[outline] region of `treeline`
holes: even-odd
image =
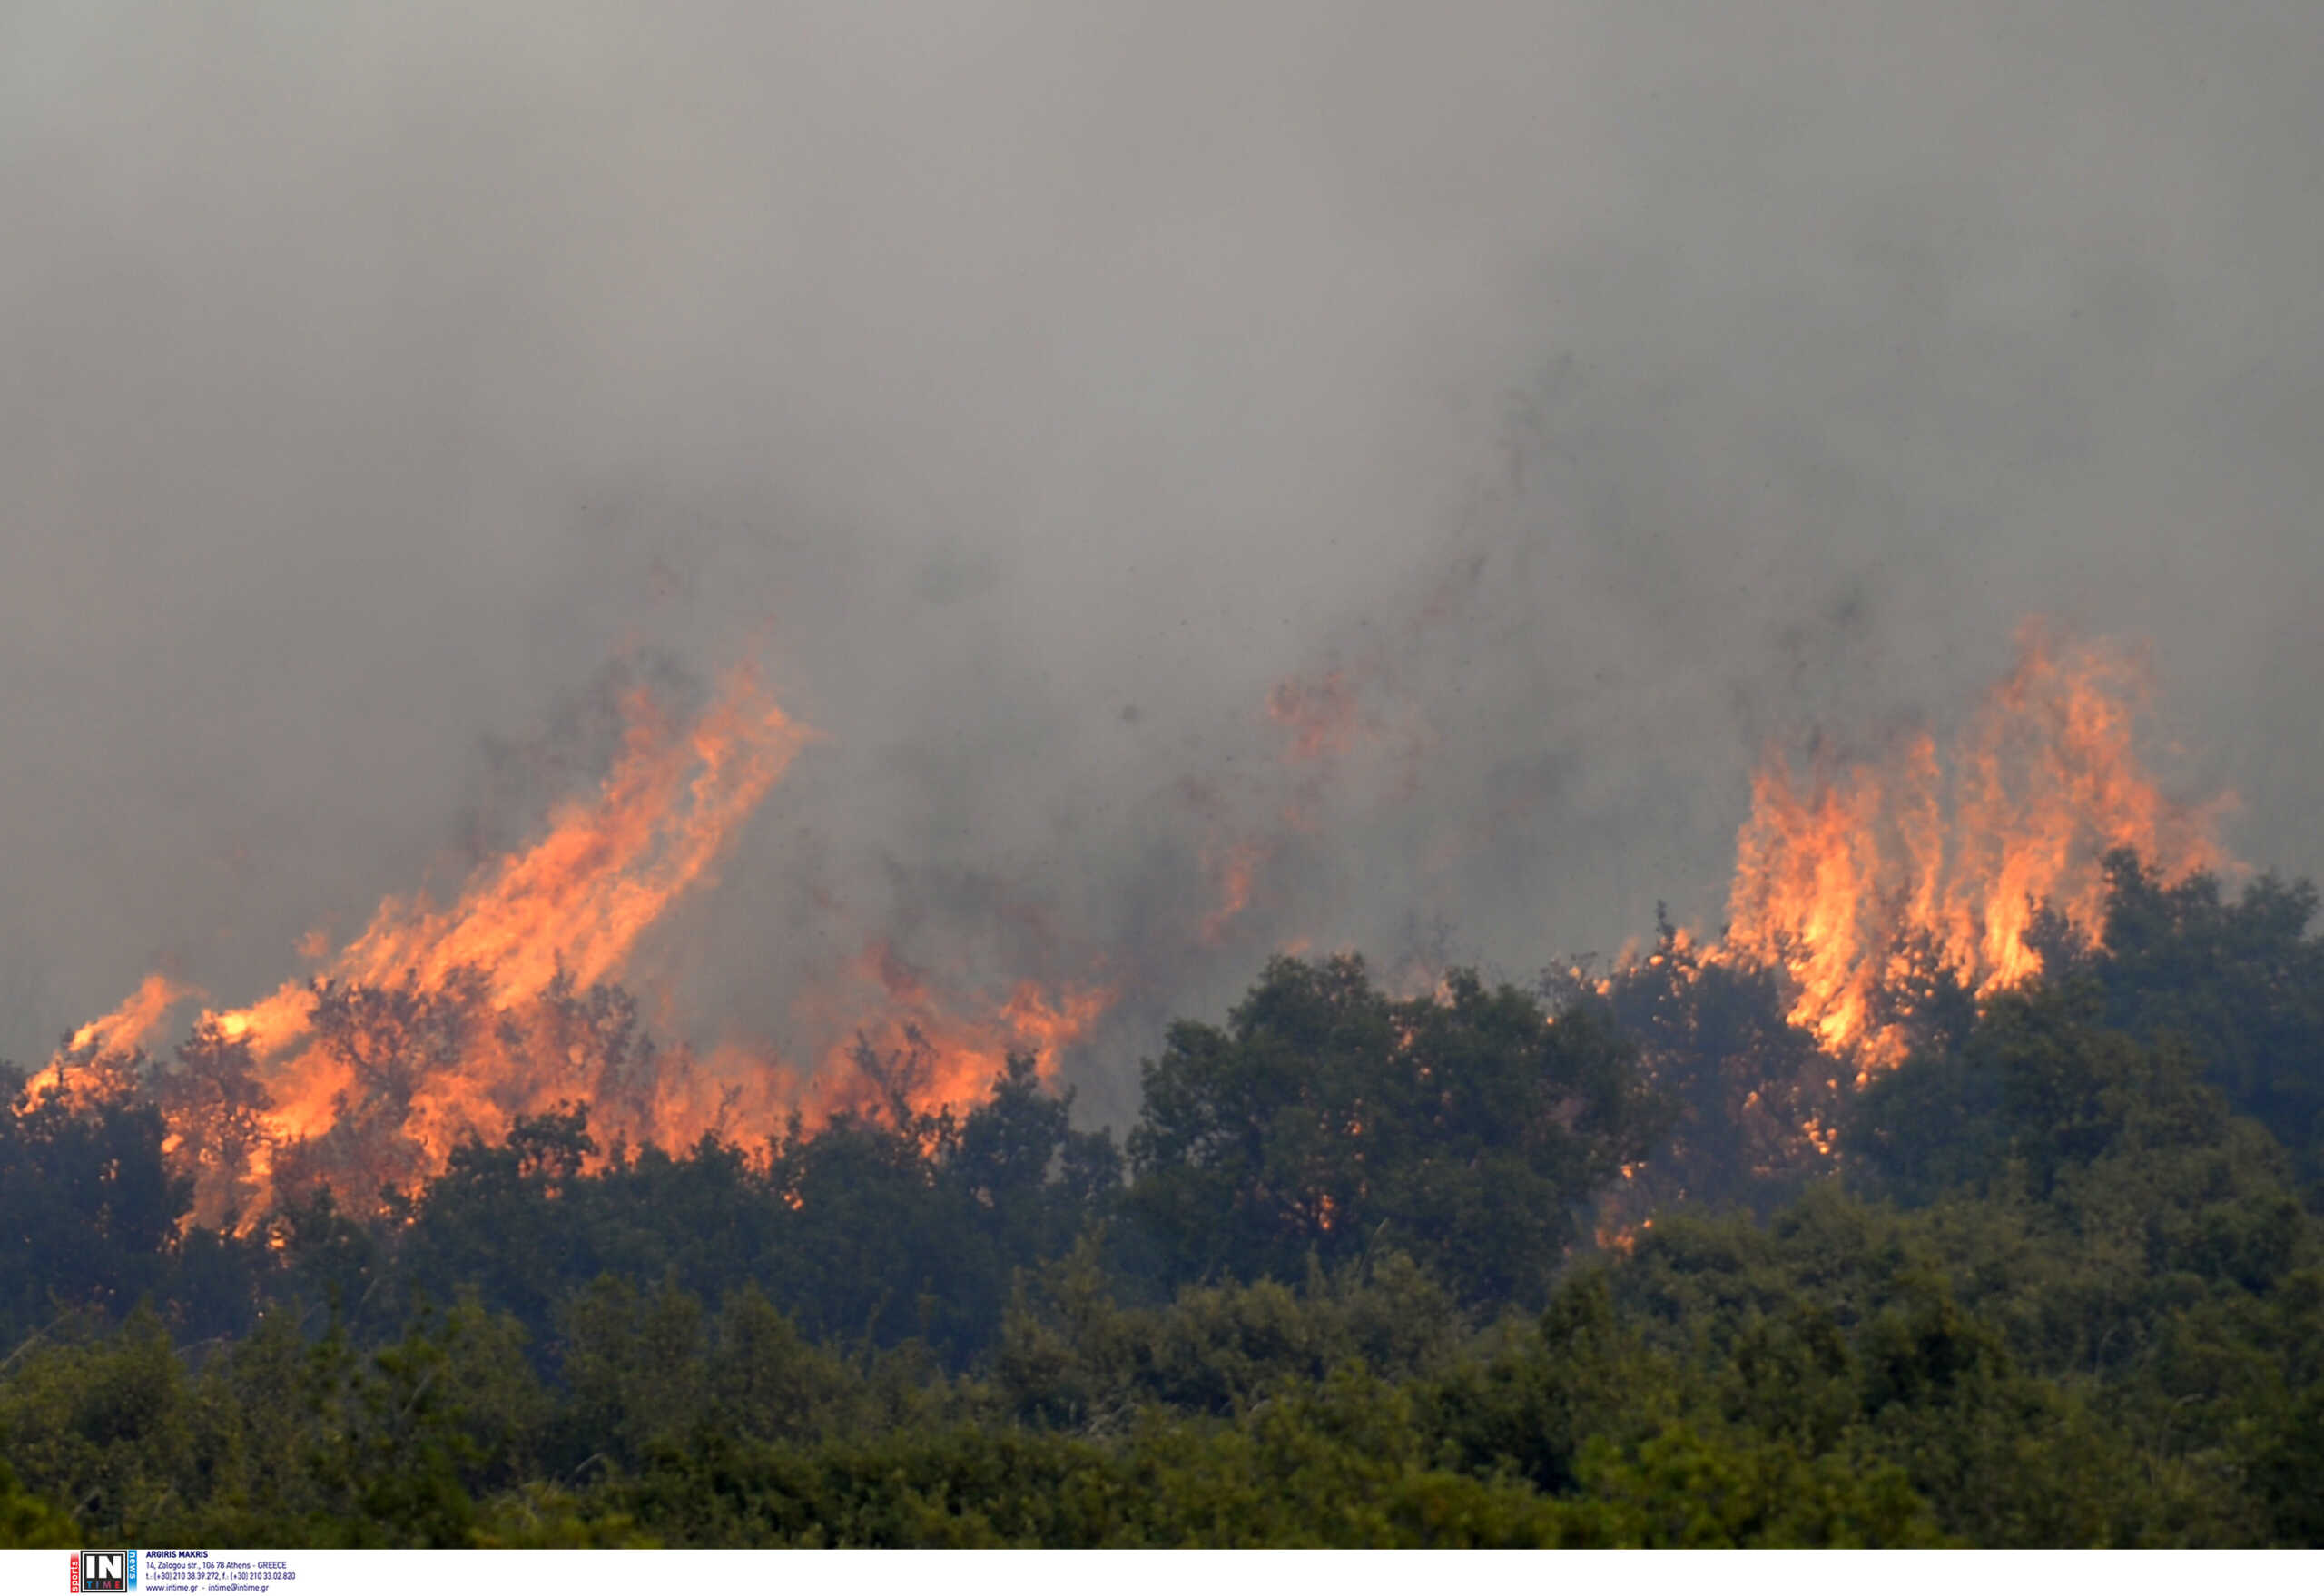
[[[1678,939],[1603,982],[1566,977],[1533,993],[1455,976],[1430,999],[1392,1000],[1354,960],[1273,962],[1223,1026],[1179,1023],[1144,1070],[1140,1118],[1123,1138],[1081,1130],[1021,1061],[958,1118],[891,1107],[745,1148],[709,1140],[682,1155],[596,1145],[584,1108],[528,1120],[377,1207],[313,1188],[241,1232],[198,1226],[153,1104],[17,1091],[0,1124],[1,1536],[13,1543],[368,1544],[2312,1544],[2324,1537],[2324,970],[2311,889],[2262,881],[2230,901],[2207,880],[2168,889],[2122,858],[2100,947],[2055,937],[2047,983],[1977,1006],[1936,978],[1899,997],[1920,1046],[1860,1092],[1793,1027],[1777,975],[1701,961]]]

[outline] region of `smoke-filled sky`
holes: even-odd
[[[2029,611],[2152,646],[2161,760],[2179,793],[2238,792],[2230,842],[2254,863],[2319,872],[2324,375],[2324,9],[2253,5],[929,5],[257,4],[227,7],[15,2],[0,18],[0,1050],[27,1060],[158,965],[238,1003],[294,974],[303,932],[352,933],[384,892],[449,887],[592,773],[608,685],[645,678],[694,693],[753,648],[784,704],[823,732],[640,970],[696,1040],[783,1038],[803,994],[876,933],[952,980],[1108,978],[1127,991],[1114,1032],[1078,1067],[1108,1114],[1167,1012],[1213,1013],[1284,942],[1528,970],[1647,930],[1655,902],[1715,925],[1758,749],[1818,722],[1844,738],[1957,719]],[[1305,760],[1265,713],[1271,688],[1338,672],[1359,718],[1348,747]],[[1255,864],[1251,906],[1201,939],[1236,851]]]

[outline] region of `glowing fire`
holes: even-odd
[[[2149,689],[2135,661],[2101,644],[2060,641],[2032,621],[2021,629],[2014,669],[1991,693],[1959,740],[1949,779],[1933,737],[1915,735],[1881,761],[1840,768],[1818,759],[1803,785],[1780,754],[1770,755],[1754,779],[1752,813],[1740,832],[1724,956],[1784,966],[1798,993],[1791,1019],[1866,1069],[1896,1062],[1905,1045],[1895,1006],[1917,979],[1941,970],[1980,996],[2040,972],[2034,916],[2044,905],[2063,917],[2064,931],[2088,946],[2102,931],[2105,853],[2127,847],[2171,881],[2230,863],[2213,833],[2225,800],[2192,808],[2163,798],[2135,753],[2133,733]]]
[[[196,1174],[198,1217],[255,1216],[275,1193],[325,1178],[356,1202],[438,1171],[465,1138],[499,1138],[517,1117],[582,1102],[600,1140],[680,1148],[703,1136],[849,1111],[900,1117],[973,1100],[1015,1053],[1050,1075],[1112,1002],[1110,986],[1015,984],[1005,998],[955,1000],[879,941],[819,1003],[812,1036],[851,1039],[823,1049],[807,1083],[762,1049],[658,1048],[615,980],[649,928],[679,897],[709,881],[718,859],[812,734],[783,714],[747,669],[734,673],[699,719],[679,725],[642,692],[626,700],[624,748],[595,795],[556,812],[539,841],[477,872],[449,905],[391,898],[344,948],[310,943],[316,971],[244,1008],[203,1012],[164,1069],[138,1053],[193,991],[160,974],[69,1038],[40,1089],[151,1090],[168,1119],[170,1151]],[[2090,943],[2101,931],[2106,852],[2127,846],[2171,880],[2230,862],[2212,835],[2221,805],[2185,808],[2162,797],[2133,747],[2147,686],[2132,660],[2100,645],[2058,641],[2029,625],[2013,666],[1944,758],[1935,738],[1918,734],[1868,763],[1813,760],[1804,778],[1779,754],[1763,763],[1739,837],[1728,934],[1699,959],[1780,967],[1795,992],[1790,1019],[1862,1074],[1903,1056],[1912,993],[1938,973],[1980,996],[2041,970],[2039,906],[2054,909],[2063,933]],[[1323,785],[1359,739],[1356,689],[1339,673],[1277,686],[1267,704],[1302,781]],[[1205,865],[1215,896],[1198,931],[1204,945],[1253,934],[1254,880],[1272,858],[1269,843],[1221,824]],[[1830,1151],[1830,1130],[1813,1118],[1801,1130],[1819,1152]],[[1285,825],[1303,824],[1315,804],[1288,809]]]
[[[1216,946],[1226,939],[1236,920],[1250,906],[1255,875],[1266,858],[1267,848],[1256,841],[1248,840],[1233,844],[1220,858],[1206,859],[1206,865],[1216,884],[1216,903],[1205,918],[1198,936],[1205,946]]]
[[[927,1111],[973,1100],[1002,1069],[1011,1054],[1030,1055],[1042,1078],[1052,1076],[1064,1049],[1081,1039],[1109,1005],[1115,993],[1107,987],[1068,988],[1053,998],[1032,980],[1019,982],[1008,1000],[988,1012],[963,1015],[933,990],[923,973],[903,961],[886,941],[874,939],[858,961],[856,975],[875,982],[884,996],[877,1022],[859,1028],[851,1040],[832,1047],[819,1075],[812,1107],[818,1118],[844,1111],[877,1115]]]
[[[113,1012],[82,1026],[64,1043],[64,1053],[98,1055],[129,1050],[157,1030],[173,1006],[197,993],[191,988],[181,986],[158,971],[148,975],[130,999]]]
[[[175,1148],[220,1153],[219,1115],[237,1118],[234,1160],[197,1164],[204,1217],[263,1197],[277,1172],[277,1152],[310,1173],[390,1180],[435,1170],[465,1135],[502,1135],[515,1115],[589,1100],[606,1128],[638,1140],[684,1140],[765,1089],[764,1081],[706,1095],[690,1058],[660,1058],[637,1030],[634,1005],[602,988],[669,904],[708,879],[714,862],[811,734],[783,714],[747,667],[734,672],[709,709],[690,726],[676,727],[643,692],[627,698],[624,750],[593,799],[560,809],[539,842],[477,872],[449,907],[393,898],[309,980],[292,980],[248,1008],[203,1013],[159,1088]],[[170,1009],[190,991],[154,976],[122,1008],[76,1031],[57,1062],[116,1056],[156,1035]]]
[[[678,725],[642,691],[626,698],[622,753],[593,797],[556,811],[539,841],[475,872],[448,907],[415,898],[383,901],[362,933],[336,952],[311,934],[301,945],[320,969],[243,1009],[203,1011],[167,1067],[151,1065],[141,1050],[194,990],[153,974],[123,1005],[70,1036],[38,1088],[106,1097],[147,1090],[166,1115],[166,1151],[195,1175],[198,1219],[252,1221],[274,1196],[326,1180],[356,1204],[440,1171],[463,1139],[504,1138],[517,1117],[586,1104],[597,1141],[682,1148],[704,1136],[773,1129],[799,1109],[816,1120],[846,1108],[915,1114],[975,1098],[1014,1053],[1030,1054],[1045,1076],[1108,1004],[1108,990],[1020,984],[990,1012],[964,1018],[881,944],[865,960],[873,982],[853,1046],[833,1049],[812,1091],[767,1050],[728,1043],[704,1057],[656,1044],[641,1023],[636,1002],[613,984],[647,929],[683,894],[709,882],[715,862],[812,734],[783,713],[747,667],[734,672],[699,719]]]

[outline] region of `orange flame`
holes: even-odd
[[[2166,800],[2136,755],[2133,733],[2149,690],[2136,662],[2104,645],[2057,642],[2037,621],[2020,628],[2014,668],[1991,693],[1960,739],[1949,788],[1934,738],[1917,734],[1881,761],[1838,770],[1818,759],[1804,789],[1778,752],[1754,776],[1752,813],[1739,832],[1725,954],[1787,967],[1798,994],[1791,1018],[1835,1051],[1853,1052],[1866,1069],[1897,1062],[1905,1043],[1882,1008],[1920,968],[1945,971],[1980,996],[2041,972],[2034,917],[2046,904],[2085,946],[2100,935],[2105,898],[2104,853],[2127,846],[2171,881],[2230,864],[2213,831],[2229,799],[2191,808]]]
[[[158,1033],[170,1010],[188,997],[199,995],[193,988],[180,985],[158,971],[148,975],[132,996],[113,1012],[83,1025],[67,1039],[59,1052],[63,1055],[98,1055],[125,1053],[142,1046]]]
[[[885,941],[874,939],[860,957],[856,973],[876,982],[885,996],[881,1018],[859,1028],[852,1040],[832,1046],[818,1076],[812,1118],[823,1118],[844,1111],[862,1114],[927,1113],[971,1102],[1002,1069],[1012,1054],[1030,1055],[1041,1078],[1052,1078],[1063,1051],[1084,1037],[1114,1000],[1112,988],[1068,986],[1054,998],[1031,980],[1018,983],[1009,999],[984,1014],[962,1015],[933,993],[922,971],[904,961]]]
[[[351,1152],[317,1153],[330,1140],[365,1143],[364,1176],[407,1177],[437,1169],[465,1134],[501,1135],[516,1115],[595,1098],[602,1126],[642,1139],[668,1140],[709,1126],[744,1097],[765,1098],[763,1080],[707,1094],[689,1056],[657,1057],[635,1030],[634,1007],[596,987],[620,969],[644,932],[677,897],[709,880],[714,862],[812,734],[782,713],[746,666],[733,672],[710,708],[691,727],[676,728],[642,692],[624,704],[628,724],[622,753],[594,798],[558,810],[541,841],[477,872],[450,907],[391,898],[310,982],[291,981],[248,1008],[204,1013],[180,1055],[181,1071],[233,1079],[212,1096],[260,1103],[251,1166],[229,1178],[238,1198],[270,1189],[277,1149],[290,1149],[293,1162],[346,1163]],[[121,1009],[74,1033],[69,1049],[122,1049],[151,1035],[187,990],[153,975]],[[204,1189],[197,1206],[215,1211],[221,1190]]]
[[[754,672],[745,665],[732,674],[720,697],[694,725],[677,736],[642,691],[630,695],[625,751],[593,803],[571,805],[555,818],[547,838],[474,879],[457,904],[440,913],[389,900],[365,931],[331,962],[334,979],[377,983],[408,974],[433,985],[458,968],[487,971],[495,996],[505,1002],[542,991],[561,970],[584,987],[614,973],[647,927],[681,894],[706,879],[712,864],[811,734],[765,697]]]
[[[1226,939],[1235,921],[1251,905],[1255,876],[1268,850],[1256,841],[1244,841],[1228,849],[1221,859],[1206,860],[1206,870],[1216,881],[1217,900],[1214,908],[1206,914],[1200,928],[1199,940],[1205,946],[1216,946]]]
[[[84,1024],[66,1037],[44,1070],[25,1085],[26,1102],[38,1104],[67,1091],[92,1100],[118,1100],[137,1091],[145,1065],[143,1048],[160,1032],[171,1009],[199,992],[157,971],[148,975],[128,1000],[110,1013]]]
[[[204,1223],[251,1222],[274,1196],[326,1179],[356,1203],[438,1172],[465,1138],[501,1139],[517,1117],[585,1103],[598,1138],[674,1148],[754,1125],[771,1128],[802,1108],[815,1121],[849,1108],[914,1115],[972,1100],[1015,1054],[1029,1054],[1046,1077],[1111,1002],[1110,989],[1019,986],[988,1012],[962,1016],[881,942],[862,961],[877,991],[853,1046],[833,1049],[811,1096],[778,1057],[732,1042],[704,1056],[657,1046],[642,1024],[636,1002],[613,984],[645,931],[680,895],[708,882],[715,862],[812,734],[783,714],[747,667],[734,672],[698,721],[678,727],[642,692],[626,700],[624,749],[593,799],[557,810],[539,842],[475,872],[449,907],[391,897],[335,955],[312,933],[301,945],[322,967],[244,1009],[201,1013],[172,1069],[153,1069],[136,1049],[192,991],[155,974],[121,1008],[68,1038],[49,1089],[62,1089],[71,1064],[76,1091],[151,1089],[169,1120],[166,1150],[196,1175],[196,1217]]]

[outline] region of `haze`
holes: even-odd
[[[645,676],[683,694],[755,648],[784,704],[823,732],[641,971],[694,1038],[784,1038],[803,996],[874,934],[968,982],[1139,968],[1111,1032],[1077,1065],[1100,1110],[1118,1111],[1164,1014],[1213,1011],[1294,938],[1398,961],[1470,958],[1510,975],[1648,930],[1655,903],[1716,923],[1751,763],[1769,736],[1949,723],[1998,670],[2026,613],[2150,644],[2172,790],[2240,794],[2229,841],[2255,865],[2316,872],[2323,397],[2324,13],[2290,5],[692,5],[131,6],[81,0],[0,9],[0,1051],[26,1062],[160,964],[231,1002],[273,990],[310,930],[345,936],[385,893],[449,885],[590,776],[606,684]],[[1337,670],[1367,729],[1343,756],[1286,764],[1268,692]],[[1193,939],[1237,842],[1264,848],[1253,903],[1215,946]]]

